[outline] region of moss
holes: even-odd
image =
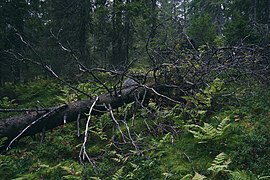
[[[109,116],[105,115],[93,118],[89,133],[87,151],[92,159],[96,162],[97,167],[93,169],[92,165],[81,166],[78,162],[78,155],[83,141],[82,137],[77,137],[75,123],[66,125],[47,132],[45,140],[40,144],[41,136],[26,137],[20,140],[16,147],[4,155],[1,155],[0,172],[5,178],[10,179],[18,177],[32,179],[44,178],[48,179],[67,178],[81,178],[88,179],[93,178],[110,179],[119,175],[127,179],[179,179],[189,174],[193,176],[195,171],[210,178],[220,178],[224,179],[243,174],[250,177],[259,176],[265,176],[270,174],[269,156],[270,152],[269,144],[270,140],[269,126],[270,115],[269,111],[270,105],[270,88],[254,85],[249,87],[234,85],[228,86],[226,92],[235,94],[237,99],[232,98],[229,102],[222,98],[216,99],[219,103],[226,102],[218,109],[212,109],[202,120],[216,127],[224,117],[229,117],[231,125],[219,140],[210,140],[204,143],[200,143],[189,133],[183,129],[183,125],[191,123],[187,121],[183,121],[176,113],[170,113],[170,109],[161,110],[156,118],[149,117],[142,109],[136,116],[132,127],[132,121],[127,122],[131,130],[131,134],[139,150],[138,150],[129,142],[121,146],[122,141],[120,133],[115,133],[115,140],[120,143],[117,147],[113,146],[111,137],[113,124]],[[23,86],[15,88],[14,93],[19,100],[19,107],[32,106],[36,100],[52,105],[58,100],[53,98],[55,94],[61,95],[60,88],[52,82],[41,81],[39,86],[37,82],[27,85],[35,88],[37,92],[35,96],[31,95],[33,91]],[[216,156],[222,152],[226,153],[232,161],[229,168],[233,173],[225,172],[215,175],[207,170]],[[175,134],[162,130],[156,126],[167,123],[174,126],[179,133]],[[121,112],[127,108],[120,108],[117,118],[121,119]],[[121,129],[126,135],[127,131],[123,123]],[[144,120],[146,120],[151,129],[149,132]],[[17,89],[24,89],[19,94]],[[154,110],[156,105],[152,104]]]

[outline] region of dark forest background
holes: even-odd
[[[101,0],[92,1],[88,0],[68,1],[38,0],[34,1],[28,0],[2,0],[0,7],[0,39],[0,51],[1,55],[0,68],[1,86],[6,82],[26,82],[36,77],[43,76],[48,76],[48,73],[35,65],[30,63],[25,59],[30,59],[51,67],[58,75],[73,81],[80,77],[80,71],[76,62],[72,57],[74,53],[84,65],[91,68],[98,67],[109,69],[123,69],[132,62],[136,66],[151,66],[151,61],[149,57],[158,52],[176,48],[180,49],[191,48],[187,38],[191,40],[197,50],[201,45],[214,46],[229,46],[244,44],[262,44],[269,42],[270,6],[269,0],[217,0],[213,1],[189,0],[151,0],[147,1],[135,0],[115,0],[111,1]],[[66,52],[65,48],[72,52]]]

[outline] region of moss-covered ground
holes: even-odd
[[[0,179],[193,179],[270,179],[270,90],[269,86],[254,83],[243,85],[234,83],[223,85],[223,89],[210,95],[207,100],[211,99],[211,103],[204,109],[197,110],[197,114],[191,120],[182,114],[190,111],[189,109],[167,108],[161,108],[151,101],[149,107],[157,116],[153,117],[144,110],[138,110],[134,118],[127,120],[127,124],[130,129],[131,138],[124,123],[120,123],[122,131],[126,135],[127,143],[123,143],[119,130],[113,127],[113,123],[108,114],[97,117],[93,117],[91,122],[87,147],[87,152],[95,165],[86,162],[82,165],[79,161],[79,154],[83,141],[83,133],[85,120],[81,120],[81,136],[77,137],[76,123],[67,124],[56,128],[46,133],[45,139],[41,142],[41,134],[21,139],[13,148],[4,154],[0,155]],[[78,99],[73,92],[65,89],[53,81],[40,79],[24,85],[7,85],[0,89],[1,95],[0,108],[43,107],[52,106],[66,102],[70,102]],[[117,118],[121,119],[121,112],[132,107],[132,104],[118,109],[119,115],[115,112]],[[0,118],[17,114],[11,113],[7,114],[1,113]],[[86,84],[80,86],[92,90],[90,86]],[[220,124],[226,118],[226,125]]]

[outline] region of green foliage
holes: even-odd
[[[216,47],[221,48],[225,46],[225,38],[222,36],[216,36],[215,40],[214,38],[214,43]]]
[[[190,21],[190,23],[187,31],[189,36],[195,41],[195,45],[198,47],[202,45],[211,44],[212,44],[216,36],[216,27],[212,20],[211,16],[208,14],[201,14],[199,15],[195,15]]]
[[[17,105],[15,102],[15,99],[11,99],[11,100],[7,97],[3,97],[1,101],[0,99],[0,108],[7,109],[15,108]]]
[[[61,90],[61,94],[60,94],[57,96],[56,97],[59,102],[67,104],[75,101],[84,99],[89,98],[89,97],[84,94],[77,92],[76,92],[68,87],[67,86],[63,86]],[[83,92],[89,95],[95,95],[100,94],[104,92],[107,92],[102,88],[96,87],[96,84],[86,82],[88,83],[80,83],[77,85],[73,85],[77,88]],[[103,78],[106,78],[107,74],[106,76],[105,74]]]
[[[12,177],[14,174],[18,173],[17,170],[16,165],[17,165],[15,160],[11,157],[3,155],[0,155],[0,173],[2,177]]]
[[[222,80],[217,79],[205,89],[196,98],[205,104],[211,105],[209,109],[206,105],[198,105],[198,110],[206,110],[211,112],[204,115],[204,125],[190,124],[182,119],[181,114],[186,110],[178,106],[171,108],[161,108],[151,101],[148,107],[158,117],[150,120],[146,110],[139,110],[134,119],[133,126],[131,121],[127,120],[133,140],[138,147],[136,150],[130,142],[114,147],[111,129],[113,124],[108,114],[93,117],[90,125],[87,152],[96,163],[96,169],[89,165],[82,166],[78,162],[78,155],[82,142],[82,138],[76,136],[76,128],[74,124],[69,124],[56,128],[50,132],[47,132],[42,144],[40,144],[40,135],[22,138],[17,146],[6,154],[0,156],[0,174],[9,179],[115,179],[199,179],[207,178],[211,179],[242,179],[266,179],[270,173],[268,160],[270,152],[269,145],[269,101],[265,100],[270,97],[269,88],[250,83],[250,87],[235,85],[228,86],[224,89]],[[52,101],[49,97],[44,97],[44,93],[51,97],[56,95],[64,97],[73,92],[63,93],[57,88],[53,90],[54,84],[41,81],[39,88],[36,82],[28,85],[43,93],[37,93],[34,99],[47,103],[58,102],[57,98]],[[219,101],[226,102],[222,108],[217,111],[210,110],[216,98],[212,98],[222,90],[235,95],[238,103],[229,102],[221,95]],[[25,94],[27,87],[22,86],[14,88],[20,99],[18,106],[22,106],[24,103],[30,106],[33,102],[23,99],[16,89],[21,89]],[[115,113],[116,117],[120,119],[122,111],[131,110],[134,104],[129,104],[118,109],[119,114]],[[121,140],[121,136],[117,131],[114,135],[114,142]],[[125,136],[127,132],[123,123],[119,122]],[[169,126],[175,130],[169,129],[170,133],[165,128]],[[145,121],[149,124],[150,132],[146,126]],[[46,90],[41,90],[45,84],[47,86]],[[26,94],[22,97],[30,97],[30,94]],[[13,98],[17,104],[19,98]],[[184,126],[189,131],[182,131]]]
[[[204,89],[202,93],[198,93],[196,94],[194,99],[197,99],[198,103],[196,104],[200,105],[200,104],[204,105],[208,108],[211,107],[211,103],[214,95],[217,95],[215,94],[220,93],[223,87],[223,81],[221,79],[217,78],[209,85],[209,86]],[[203,109],[201,106],[200,109]]]
[[[65,179],[80,179],[82,170],[83,168],[80,164],[73,162],[71,163],[67,162],[63,162],[65,163],[61,163],[54,166],[47,165],[45,164],[41,164],[39,165],[40,169],[37,173],[37,176],[40,177],[47,179],[56,179],[60,178]]]
[[[222,80],[218,78],[215,78],[212,83],[208,84],[210,85],[200,92],[192,96],[181,96],[189,103],[187,104],[192,105],[196,107],[197,108],[190,108],[188,107],[184,110],[190,115],[192,119],[195,119],[201,121],[205,118],[207,113],[212,107],[212,102],[214,98],[217,94],[221,93],[223,88],[224,88],[223,85],[224,84]]]
[[[57,102],[55,94],[56,95],[60,93],[60,87],[55,81],[51,80],[40,79],[36,79],[31,82],[24,84],[13,85],[13,90],[10,90],[9,86],[5,86],[0,89],[5,92],[8,90],[12,92],[13,93],[7,93],[7,95],[11,95],[7,97],[14,99],[14,103],[15,101],[17,103],[19,107],[30,107],[38,107],[49,106]]]
[[[212,105],[212,101],[214,97],[215,96],[222,92],[222,89],[224,89],[223,84],[224,84],[222,80],[218,78],[216,78],[206,87],[204,89],[192,96],[182,96],[186,101],[194,105],[200,110],[208,110],[210,109]]]
[[[197,124],[185,125],[185,126],[189,132],[193,134],[194,138],[200,141],[200,143],[203,143],[208,141],[215,140],[222,137],[222,136],[225,132],[225,130],[231,125],[229,124],[228,124],[230,120],[229,118],[224,118],[217,127],[218,128],[213,127],[212,125],[208,123],[204,123],[204,125],[203,126],[195,125]]]
[[[255,30],[250,26],[248,20],[245,19],[239,12],[235,12],[234,15],[233,19],[229,22],[228,22],[224,31],[225,36],[228,43],[230,44],[234,44],[242,42],[242,41],[248,43],[256,43],[258,40],[259,39],[257,35]]]
[[[189,179],[194,180],[202,180],[207,178],[205,176],[200,174],[196,172],[195,171],[195,175],[193,176],[190,174],[187,175],[182,178],[181,180],[191,180]]]
[[[0,139],[0,149],[4,144],[4,143],[7,139],[8,138],[4,137]]]
[[[231,162],[231,160],[226,154],[222,152],[223,153],[218,154],[213,161],[211,165],[207,170],[211,171],[213,174],[213,176],[215,176],[219,173],[231,172],[228,169],[230,168],[228,167]]]
[[[59,101],[60,102],[66,104],[70,104],[68,103],[74,102],[78,100],[78,95],[69,89],[68,87],[65,87],[61,90],[62,94],[62,95],[57,96],[57,97]]]
[[[242,180],[257,179],[253,174],[243,171],[236,171],[238,170],[230,172],[229,177],[230,180]]]
[[[15,84],[13,85],[8,83],[4,86],[0,88],[0,93],[2,93],[0,99],[0,108],[14,109],[27,108],[40,108],[54,106],[60,103],[58,98],[56,96],[62,94],[60,90],[61,86],[54,81],[52,80],[48,80],[40,78],[37,78],[31,82],[23,84]],[[0,112],[0,118],[3,118],[16,115],[19,113],[12,113],[14,112],[8,113],[4,113]]]

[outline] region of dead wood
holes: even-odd
[[[49,130],[64,124],[65,123],[76,121],[78,114],[81,114],[81,118],[85,118],[92,104],[94,103],[96,98],[90,99],[77,101],[69,104],[48,108],[46,109],[50,111],[37,112],[33,112],[28,114],[12,117],[6,119],[0,120],[0,138],[6,137],[10,141],[20,134],[24,130],[20,137],[32,135],[39,133],[45,130]],[[97,101],[91,113],[93,115],[98,115],[107,112],[106,105],[110,105],[114,109],[123,105],[133,102],[137,97],[145,98],[145,95],[148,96],[151,94],[149,89],[142,86],[133,86],[121,90],[121,92],[116,92],[118,93],[113,95],[109,94],[104,94],[99,96]],[[26,130],[25,130],[28,125],[32,125]]]

